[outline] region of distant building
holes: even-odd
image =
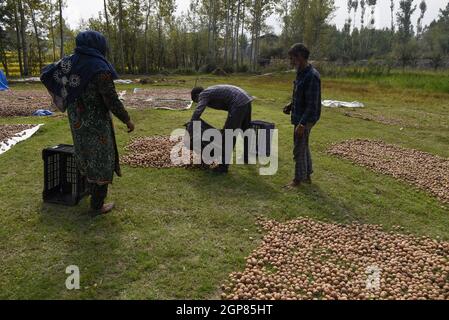
[[[264,43],[271,46],[275,46],[278,45],[280,37],[275,34],[271,33],[268,33],[263,35],[258,38],[261,40],[261,44]]]
[[[265,67],[271,64],[272,59],[278,59],[282,58],[284,54],[283,49],[280,44],[280,37],[272,33],[268,33],[260,36],[259,51],[258,63],[261,67]]]

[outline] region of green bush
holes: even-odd
[[[216,68],[217,70],[217,65],[212,63],[208,63],[210,64],[206,64],[200,67],[199,72],[202,73],[210,73],[214,71]]]
[[[229,74],[234,73],[234,67],[231,65],[224,65],[222,69],[227,73]]]
[[[344,66],[327,62],[320,62],[314,63],[314,65],[323,77],[337,78],[341,77],[362,78],[369,78],[373,77],[386,76],[390,75],[391,71],[391,67],[388,65],[380,64],[373,61],[370,61],[367,65],[361,66],[356,65],[352,66]]]
[[[263,73],[283,72],[287,71],[291,69],[292,69],[290,62],[288,59],[271,59],[269,64],[259,70]]]
[[[163,69],[158,72],[159,75],[168,76],[170,75],[170,71],[166,70],[167,69]]]
[[[237,68],[237,72],[240,73],[247,73],[249,71],[249,67],[245,64],[243,65],[239,65]]]
[[[194,69],[186,68],[179,68],[175,70],[174,69],[174,74],[181,75],[195,75],[197,73]]]

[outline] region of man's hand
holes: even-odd
[[[288,105],[286,105],[283,109],[283,113],[287,115],[289,115],[290,114],[292,109],[292,105],[290,104]]]
[[[135,126],[133,122],[130,119],[126,124],[128,128],[128,133],[130,133],[134,131],[135,130]]]
[[[306,127],[301,124],[300,124],[296,126],[295,132],[300,139],[304,134],[305,128]]]

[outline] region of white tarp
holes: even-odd
[[[363,108],[364,106],[364,104],[360,102],[356,101],[350,102],[341,101],[333,100],[325,100],[321,102],[324,107],[336,108],[340,107],[353,108]]]
[[[24,130],[16,134],[16,135],[5,142],[0,142],[0,155],[6,152],[12,148],[12,147],[18,143],[26,140],[35,134],[43,124],[39,124],[30,129]]]
[[[186,102],[186,107],[182,108],[178,108],[164,107],[160,106],[162,107],[155,107],[155,109],[170,110],[187,110],[191,109],[192,105],[193,105],[193,101],[191,101],[191,102],[187,104],[187,101],[183,100],[181,100]],[[167,99],[166,101],[171,101]],[[163,99],[158,100],[160,101]]]
[[[22,78],[11,80],[9,81],[12,82],[20,82],[18,83],[27,82],[40,82],[40,78],[38,77],[30,77],[28,78]]]
[[[181,108],[174,108],[170,107],[158,106],[154,107],[154,109],[167,110],[190,110],[193,105],[193,101],[191,101],[180,99],[159,98],[155,98],[151,97],[142,101],[147,102],[155,102],[153,101],[160,102],[165,102],[163,101],[170,102],[183,102],[185,103],[185,107]],[[126,90],[118,93],[119,98],[121,101],[125,101],[127,92]],[[140,88],[134,88],[133,93],[134,94],[135,94],[139,93],[142,89]]]
[[[121,101],[124,101],[125,100],[126,90],[124,91],[122,91],[118,93],[118,96]]]
[[[130,84],[134,82],[132,80],[128,80],[118,79],[119,80],[114,80],[114,83],[119,84]]]

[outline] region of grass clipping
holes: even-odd
[[[151,137],[141,137],[133,139],[129,145],[125,147],[127,154],[121,157],[121,162],[132,167],[157,168],[186,167],[191,167],[191,164],[186,165],[182,163],[177,164],[171,161],[171,153],[175,145],[179,144],[181,140],[175,141],[170,141],[170,136],[155,136]],[[193,163],[193,153],[185,148],[183,148],[178,155],[182,156],[181,151],[190,162]]]
[[[419,188],[432,194],[445,203],[449,203],[449,159],[442,158],[431,154],[411,149],[407,149],[379,141],[363,140],[349,140],[330,146],[329,153],[342,157],[362,166],[367,167],[377,172],[389,175],[414,185]]]
[[[284,223],[269,220],[259,219],[259,223],[266,232],[261,244],[247,259],[247,263],[243,272],[232,273],[229,280],[222,287],[222,299],[274,299],[278,300],[299,299],[355,300],[374,299],[449,299],[449,243],[435,240],[396,233],[382,231],[380,226],[358,224],[344,225],[319,222],[305,217]]]

